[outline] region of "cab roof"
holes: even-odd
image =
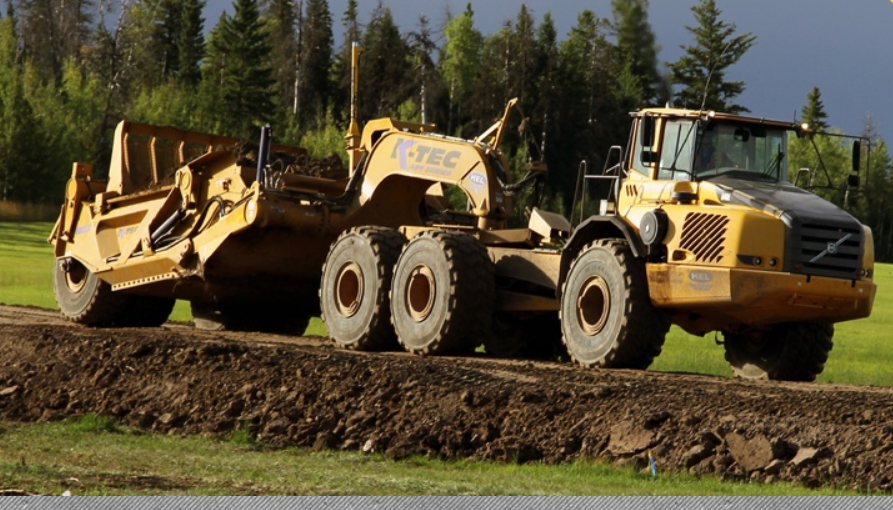
[[[647,108],[629,113],[634,117],[641,117],[654,116],[668,118],[683,118],[696,119],[700,118],[711,119],[722,121],[728,121],[768,125],[785,129],[802,130],[801,125],[794,122],[789,122],[770,119],[703,110],[691,110],[675,108]]]

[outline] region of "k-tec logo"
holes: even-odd
[[[461,155],[460,151],[456,150],[448,151],[444,149],[418,143],[416,140],[406,139],[399,138],[396,143],[390,157],[399,159],[400,169],[406,169],[413,165],[438,166],[451,169],[455,168]]]

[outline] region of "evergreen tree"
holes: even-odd
[[[870,158],[868,158],[868,149],[864,141],[861,151],[862,161],[861,169],[862,189],[855,202],[855,213],[860,220],[871,228],[873,233],[876,260],[886,262],[893,260],[893,219],[889,212],[893,202],[893,177],[889,171],[893,162],[885,142],[879,138],[873,118],[869,115],[866,119],[862,135],[870,144]]]
[[[362,31],[358,18],[358,8],[356,0],[348,0],[347,7],[342,17],[343,35],[343,43],[332,67],[331,81],[335,83],[336,87],[332,97],[334,120],[341,125],[349,118],[350,104],[351,57],[353,43],[361,43]]]
[[[298,23],[302,13],[304,1],[284,0],[266,0],[264,4],[264,20],[269,28],[268,33],[269,45],[271,49],[269,64],[274,72],[278,102],[276,106],[277,118],[284,119],[287,112],[297,115],[297,89],[299,85],[298,62],[301,58],[303,42],[299,36],[301,28]]]
[[[417,30],[409,33],[408,37],[411,54],[412,72],[411,76],[415,78],[414,88],[418,91],[418,120],[423,123],[431,122],[428,114],[432,85],[435,81],[437,70],[432,55],[437,46],[434,40],[428,17],[423,14],[419,18]]]
[[[749,112],[747,108],[735,103],[735,98],[743,92],[746,84],[742,81],[726,81],[726,70],[738,61],[755,42],[756,37],[749,33],[735,36],[736,27],[734,23],[728,24],[720,20],[721,11],[717,8],[715,0],[703,0],[691,9],[698,23],[696,27],[685,27],[694,35],[696,46],[681,46],[686,52],[678,61],[670,64],[674,83],[682,87],[677,93],[677,98],[684,107],[711,109],[732,113]]]
[[[202,11],[207,2],[203,0],[181,0],[181,18],[177,40],[178,82],[189,87],[195,87],[201,79],[200,65],[204,55],[204,19],[202,15]]]
[[[260,16],[257,0],[235,0],[233,17],[223,13],[219,22],[210,35],[208,62],[205,77],[211,90],[206,89],[215,105],[217,131],[228,135],[253,139],[257,137],[256,128],[272,119],[274,111],[274,80],[271,69],[268,65],[271,49],[267,42],[267,29]]]
[[[828,116],[824,109],[823,103],[821,99],[821,93],[818,87],[814,87],[807,95],[807,104],[802,108],[801,115],[801,122],[808,123],[810,131],[826,131],[829,127],[827,121]]]
[[[614,22],[613,27],[616,32],[617,42],[617,54],[621,68],[627,73],[627,89],[624,95],[629,96],[639,106],[647,104],[663,103],[667,98],[665,81],[658,71],[658,47],[655,36],[648,20],[649,0],[613,0],[612,7]],[[638,85],[630,88],[628,83],[635,83]]]
[[[613,87],[612,76],[616,75],[616,59],[615,49],[606,39],[605,30],[608,25],[607,21],[599,18],[591,11],[585,10],[579,16],[576,24],[560,47],[560,59],[556,113],[556,119],[550,132],[550,149],[546,155],[550,170],[549,180],[551,189],[561,190],[563,203],[571,203],[576,181],[577,169],[581,160],[586,160],[590,167],[601,168],[606,152],[612,144],[619,144],[625,141],[628,122],[610,94]]]
[[[546,133],[550,123],[554,121],[550,116],[554,107],[554,97],[558,88],[557,77],[557,71],[559,63],[559,50],[557,33],[551,13],[547,12],[544,16],[537,33],[536,48],[537,46],[536,89],[538,93],[534,109],[531,113],[540,124],[541,134],[540,143],[545,144]]]
[[[373,11],[363,37],[364,52],[360,67],[360,115],[362,119],[371,119],[395,114],[398,106],[410,96],[412,89],[406,82],[406,77],[409,73],[409,57],[410,51],[393,19],[391,11],[380,1]]]
[[[538,78],[536,74],[539,60],[534,20],[526,5],[522,4],[516,18],[513,31],[510,36],[510,49],[507,58],[509,65],[509,74],[508,78],[509,90],[506,99],[513,97],[518,97],[524,111],[532,111],[534,102],[537,97],[536,83]]]
[[[301,111],[300,120],[302,125],[314,124],[317,129],[322,129],[332,95],[331,73],[333,48],[333,38],[332,19],[327,0],[308,0],[301,30],[303,45],[300,56],[302,81],[300,85]]]

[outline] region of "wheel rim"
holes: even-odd
[[[339,313],[345,317],[351,317],[357,313],[362,304],[364,289],[364,281],[362,269],[355,261],[349,261],[340,268],[337,275],[335,292],[336,298],[336,307]]]
[[[68,263],[67,268],[63,265],[62,269],[65,275],[65,281],[66,285],[71,292],[76,293],[83,289],[87,279],[87,270],[83,265],[72,260]]]
[[[587,336],[594,336],[603,330],[607,322],[610,306],[610,293],[606,281],[599,276],[592,276],[585,281],[581,288],[576,304],[578,325]]]
[[[407,281],[406,294],[406,301],[407,309],[411,318],[417,322],[422,322],[428,317],[433,309],[436,291],[436,286],[432,271],[426,265],[418,265],[411,271]]]

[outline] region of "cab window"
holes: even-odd
[[[658,175],[658,180],[682,180],[691,178],[691,173],[694,142],[696,138],[696,123],[692,120],[670,120],[665,123],[664,135],[661,145],[660,165]]]

